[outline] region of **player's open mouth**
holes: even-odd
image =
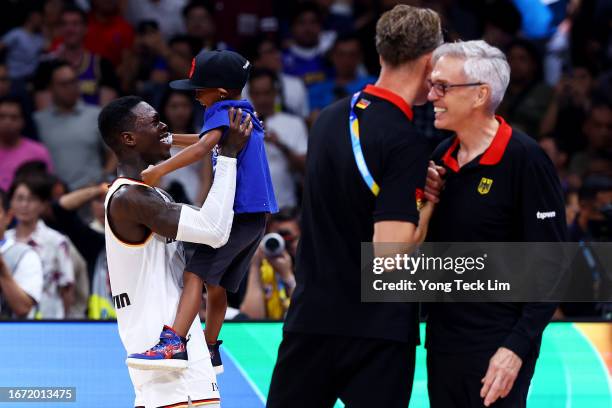
[[[163,136],[165,137],[160,138],[160,142],[167,145],[172,145],[172,133],[168,132]]]

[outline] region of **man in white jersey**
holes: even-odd
[[[106,219],[105,237],[109,272],[120,337],[128,354],[147,349],[158,343],[160,327],[164,328],[161,337],[162,342],[177,348],[179,354],[189,355],[187,368],[183,370],[167,371],[128,369],[135,389],[135,407],[176,407],[219,406],[220,400],[216,379],[205,344],[200,320],[197,316],[189,331],[187,344],[167,325],[172,324],[180,296],[185,262],[181,240],[219,247],[226,243],[232,226],[236,176],[236,156],[248,139],[252,129],[249,116],[241,125],[242,111],[230,111],[230,131],[221,146],[213,183],[202,209],[176,203],[162,190],[143,184],[140,175],[148,166],[168,158],[172,136],[154,108],[137,97],[127,96],[109,103],[100,114],[98,121],[100,132],[106,143],[118,157],[118,178],[111,186],[105,199]]]

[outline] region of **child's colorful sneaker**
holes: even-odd
[[[186,344],[188,339],[180,337],[171,327],[165,325],[160,335],[160,340],[158,344],[143,353],[135,353],[128,356],[126,363],[129,367],[147,370],[177,370],[187,368],[188,358]]]

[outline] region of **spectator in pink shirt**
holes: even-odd
[[[8,97],[0,98],[0,189],[7,191],[13,181],[16,170],[23,164],[30,161],[41,161],[45,163],[49,171],[52,171],[52,162],[48,151],[43,144],[36,142],[22,136],[22,132],[24,125],[23,109],[20,100]]]

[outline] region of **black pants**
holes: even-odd
[[[292,333],[284,332],[272,378],[267,404],[267,408],[331,408],[339,397],[347,408],[365,407],[406,408],[411,395],[415,361],[415,345],[387,340],[356,338],[339,336]]]
[[[485,376],[490,359],[495,351],[482,353],[468,353],[460,354],[427,351],[428,388],[430,408],[484,408],[484,399],[480,397],[480,391],[482,387],[481,379]],[[490,408],[526,408],[526,401],[530,383],[534,372],[537,355],[525,359],[511,391],[505,398],[498,399]]]

